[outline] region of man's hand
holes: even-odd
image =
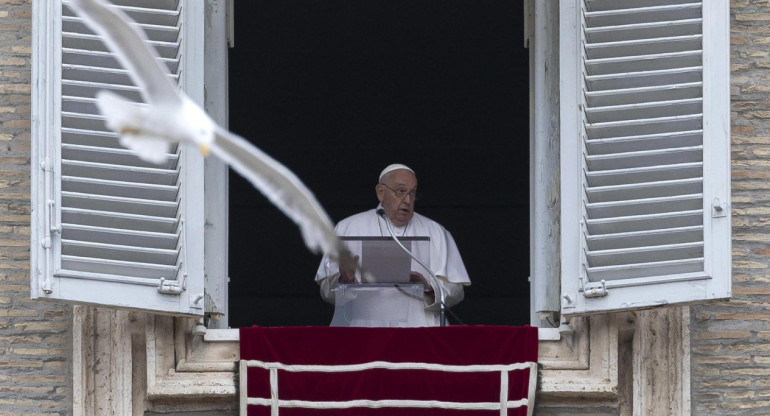
[[[340,268],[339,266],[340,273],[338,281],[341,283],[352,283],[355,279],[355,273],[357,265],[359,258],[358,254],[352,258],[352,262],[348,256],[347,259],[340,259]]]
[[[434,290],[425,277],[421,274],[415,271],[410,271],[410,283],[421,284],[425,287],[424,292],[427,295],[433,295]]]

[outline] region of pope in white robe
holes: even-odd
[[[377,209],[384,208],[384,214],[397,237],[421,237],[428,236],[430,240],[430,252],[428,266],[436,277],[442,289],[437,288],[435,282],[425,270],[413,270],[410,276],[410,281],[425,286],[422,312],[425,316],[411,317],[409,326],[433,326],[439,324],[440,307],[439,302],[441,290],[444,291],[446,308],[448,308],[460,302],[464,296],[463,287],[471,283],[457,246],[450,232],[433,220],[414,212],[417,181],[414,171],[405,165],[395,164],[389,166],[382,171],[376,191],[380,206],[375,209],[356,214],[339,222],[335,228],[338,236],[390,236],[384,217],[377,214]],[[320,287],[321,296],[329,303],[335,304],[335,292],[341,283],[361,283],[361,275],[352,266],[342,267],[325,255],[317,271],[316,280]]]

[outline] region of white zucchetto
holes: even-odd
[[[409,171],[416,175],[414,171],[412,169],[405,165],[401,164],[392,164],[388,166],[380,173],[379,180],[381,182],[383,177],[387,174],[395,170],[401,170],[401,169]]]

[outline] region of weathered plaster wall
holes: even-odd
[[[29,281],[30,189],[30,144],[31,0],[0,0],[0,415],[71,415],[71,379],[70,374],[71,336],[70,332],[71,308],[65,305],[30,301]]]
[[[731,4],[731,72],[733,263],[733,297],[731,301],[692,307],[692,389],[693,415],[754,415],[770,413],[770,154],[770,0],[734,0]]]

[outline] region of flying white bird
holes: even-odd
[[[106,119],[107,126],[121,135],[121,144],[137,153],[140,158],[157,163],[163,161],[173,141],[196,145],[205,156],[211,153],[222,159],[247,179],[300,227],[305,244],[313,252],[321,251],[343,262],[353,261],[334,231],[331,220],[307,187],[287,168],[244,139],[220,127],[197,105],[171,82],[167,68],[159,63],[155,50],[149,47],[144,33],[132,26],[130,17],[104,0],[71,0],[67,3],[99,34],[105,39],[105,43],[131,75],[149,106],[128,101],[105,90],[97,94],[97,106]]]

